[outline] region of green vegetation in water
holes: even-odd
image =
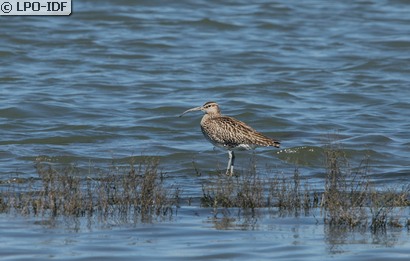
[[[166,187],[164,183],[164,174],[158,169],[159,161],[155,158],[145,158],[136,168],[133,161],[123,173],[98,174],[92,177],[89,176],[85,178],[78,174],[77,168],[71,167],[58,170],[54,168],[49,164],[40,161],[36,163],[38,178],[32,179],[26,184],[22,182],[13,182],[8,184],[8,190],[1,193],[0,200],[0,208],[1,212],[13,211],[23,215],[43,216],[47,217],[68,216],[80,217],[85,216],[96,216],[101,220],[107,220],[111,218],[130,219],[138,218],[143,222],[148,222],[155,218],[172,216],[178,204],[179,189]]]
[[[213,208],[215,215],[221,210],[237,208],[248,214],[262,208],[273,210],[281,216],[314,215],[320,211],[324,224],[332,228],[350,229],[363,228],[376,232],[386,230],[385,228],[410,226],[409,219],[405,220],[403,212],[409,205],[409,186],[398,188],[377,188],[369,178],[369,163],[367,158],[357,168],[352,168],[343,150],[337,145],[328,145],[324,147],[325,179],[321,187],[310,185],[308,179],[302,177],[297,167],[291,176],[280,173],[268,173],[264,175],[258,175],[253,161],[247,170],[239,171],[236,176],[228,177],[221,171],[202,181],[202,193],[199,206]],[[172,217],[180,206],[181,192],[177,186],[166,184],[164,173],[160,171],[158,158],[147,157],[137,164],[133,158],[129,165],[106,174],[80,175],[75,167],[68,167],[57,170],[48,163],[40,160],[36,163],[38,177],[27,180],[17,178],[10,182],[0,183],[0,211],[4,212],[47,217],[67,216],[72,217],[97,217],[99,221],[120,220],[124,223],[131,222],[145,222]]]
[[[320,188],[311,186],[308,180],[302,177],[297,167],[291,177],[276,173],[270,173],[263,178],[257,174],[254,166],[234,177],[228,177],[221,175],[214,175],[207,184],[202,187],[203,195],[201,199],[201,206],[214,208],[214,214],[221,208],[239,208],[253,211],[257,208],[275,208],[282,215],[298,215],[302,213],[308,215],[316,210],[321,210],[324,224],[329,226],[348,229],[365,228],[370,228],[372,232],[377,232],[390,227],[409,227],[409,220],[403,220],[402,215],[404,209],[409,206],[410,185],[399,188],[376,188],[369,178],[369,163],[367,158],[356,169],[350,166],[345,154],[339,145],[325,145],[324,158],[326,172],[324,186]],[[251,162],[251,166],[256,165]]]
[[[358,167],[354,169],[350,167],[349,163],[343,151],[335,145],[329,145],[325,150],[326,176],[324,192],[322,198],[321,206],[325,211],[325,215],[324,219],[327,224],[351,228],[360,227],[370,227],[373,232],[386,229],[388,226],[395,227],[400,227],[404,226],[400,222],[400,213],[405,207],[409,206],[409,196],[410,186],[406,186],[399,188],[385,188],[379,191],[369,179],[369,163],[368,158],[364,159]]]

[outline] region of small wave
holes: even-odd
[[[208,18],[203,18],[203,19],[192,21],[187,21],[189,22],[183,21],[182,23],[188,24],[196,26],[212,28],[220,30],[230,30],[242,28],[240,26],[232,24],[233,23],[228,23],[220,21],[218,21]]]
[[[320,147],[310,146],[302,146],[300,147],[296,147],[283,149],[277,152],[278,158],[288,163],[293,164],[300,166],[323,166],[323,155],[324,149]]]

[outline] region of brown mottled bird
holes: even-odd
[[[233,172],[234,162],[235,157],[234,150],[247,150],[254,149],[257,147],[266,147],[271,146],[279,148],[281,142],[270,138],[258,132],[243,122],[240,121],[231,117],[222,115],[219,106],[216,102],[207,102],[202,106],[193,108],[186,111],[181,114],[180,117],[189,112],[196,111],[203,111],[205,114],[200,123],[202,132],[207,139],[215,146],[228,150],[229,155],[229,159],[226,174],[232,176]]]

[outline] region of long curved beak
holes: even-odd
[[[185,114],[189,112],[195,111],[199,111],[203,109],[203,107],[202,106],[198,107],[197,107],[187,110],[180,115],[178,116],[181,117]]]

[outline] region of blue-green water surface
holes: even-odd
[[[107,168],[115,161],[125,162],[133,156],[152,155],[160,158],[161,166],[170,182],[183,188],[184,198],[201,196],[201,181],[196,174],[192,162],[205,174],[226,166],[226,153],[215,149],[202,136],[199,126],[201,113],[177,117],[182,112],[211,100],[219,103],[223,113],[240,119],[267,135],[282,140],[282,149],[259,149],[255,154],[258,171],[262,175],[269,169],[291,175],[297,166],[302,176],[321,186],[324,177],[323,146],[330,141],[340,143],[354,168],[368,156],[370,178],[379,186],[399,186],[408,184],[410,169],[410,66],[410,4],[404,0],[326,2],[317,0],[297,1],[122,1],[73,0],[72,16],[0,16],[0,178],[5,184],[14,178],[29,178],[36,175],[33,165],[38,158],[56,165],[75,164],[88,175],[90,169]],[[296,260],[410,260],[409,233],[404,229],[378,236],[369,233],[330,231],[313,217],[271,217],[264,215],[249,222],[237,216],[231,225],[217,225],[223,218],[215,220],[211,210],[183,204],[179,212],[169,220],[150,223],[124,224],[112,223],[85,225],[82,219],[76,228],[59,223],[48,226],[34,218],[1,214],[0,219],[0,256],[4,260],[105,260],[167,259],[184,260],[203,259],[254,260],[273,259]],[[250,152],[238,152],[235,166],[240,169],[248,167]]]

